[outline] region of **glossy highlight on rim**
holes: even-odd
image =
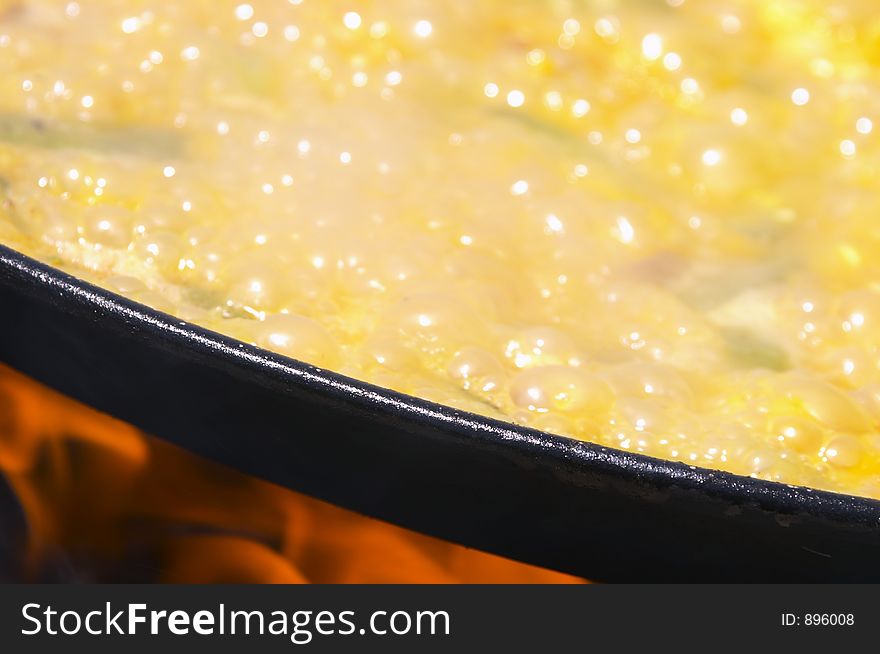
[[[579,487],[590,487],[593,493],[617,484],[627,488],[612,490],[630,499],[672,492],[673,498],[700,497],[702,502],[726,508],[731,517],[745,510],[775,515],[776,522],[817,520],[828,526],[840,525],[861,530],[872,543],[880,537],[880,501],[756,479],[645,456],[551,434],[462,411],[388,390],[276,354],[174,318],[78,279],[0,245],[0,288],[73,316],[76,321],[89,320],[136,339],[147,348],[173,352],[173,356],[193,357],[242,375],[262,393],[278,395],[305,393],[318,412],[342,409],[380,431],[391,425],[416,440],[428,436],[455,449],[455,457],[483,457],[514,460],[523,484],[529,484],[528,467],[533,465],[556,478],[553,483],[577,493]],[[422,525],[399,519],[394,510],[386,513],[380,503],[370,507],[330,490],[334,480],[329,479],[327,493],[310,483],[300,487],[295,476],[281,480],[276,473],[269,480],[408,527],[425,530]],[[521,557],[513,546],[499,553],[581,574],[568,563],[554,564],[552,551],[542,560],[535,560],[531,545]],[[100,406],[96,407],[148,430],[162,420],[146,426],[123,408]],[[199,453],[205,453],[174,434],[173,424],[166,429],[154,429],[155,434]],[[430,533],[483,548],[482,535],[472,540],[441,528]],[[65,392],[64,385],[14,360],[10,364]],[[0,348],[0,360],[8,361],[13,343]],[[21,316],[6,314],[3,319],[8,324]],[[394,473],[396,463],[376,473]],[[234,456],[220,462],[237,467]],[[333,461],[321,462],[331,474]],[[242,471],[254,473],[254,466],[244,466]],[[564,532],[566,525],[553,525]]]

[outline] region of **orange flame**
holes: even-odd
[[[20,576],[28,580],[65,581],[149,581],[195,583],[307,583],[575,583],[582,580],[440,541],[355,514],[236,472],[193,455],[62,396],[0,364],[0,473],[6,478],[24,514],[27,534]]]

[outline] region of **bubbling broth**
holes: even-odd
[[[461,409],[635,452],[787,483],[880,497],[880,157],[872,122],[880,110],[877,4],[853,0],[831,4],[785,0],[602,2],[457,0],[232,2],[34,1],[0,3],[0,240],[30,255],[175,316],[321,367]]]

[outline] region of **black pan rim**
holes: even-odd
[[[657,458],[552,434],[463,411],[380,387],[268,351],[163,313],[78,278],[0,243],[0,283],[48,289],[102,315],[112,314],[132,325],[145,325],[177,347],[229,358],[259,374],[269,387],[305,386],[333,401],[357,405],[380,418],[384,415],[405,419],[497,449],[500,455],[507,450],[534,457],[548,457],[569,468],[588,468],[612,473],[620,478],[657,487],[696,491],[719,500],[749,505],[782,515],[806,515],[838,523],[876,528],[880,522],[880,500],[763,480]]]

